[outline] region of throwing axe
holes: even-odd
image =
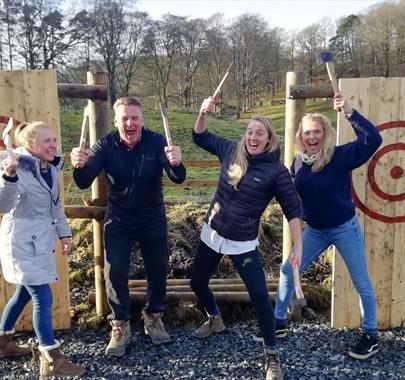
[[[302,290],[300,278],[299,271],[297,266],[294,266],[293,269],[294,286],[295,290],[295,294],[296,298],[290,301],[290,311],[300,309],[307,306],[307,303]]]
[[[339,91],[337,79],[335,72],[334,64],[333,59],[333,52],[329,51],[324,51],[319,54],[318,59],[319,63],[324,63],[326,64],[327,72],[333,88],[334,94],[335,94]]]

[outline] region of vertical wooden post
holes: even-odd
[[[103,221],[93,220],[93,238],[94,250],[95,272],[96,308],[97,315],[107,315],[108,311],[108,307],[105,288],[104,275],[104,256],[103,233]],[[94,144],[99,138],[107,134],[109,130],[108,121],[109,100],[88,100],[89,118],[90,145]],[[107,202],[106,193],[106,183],[103,176],[99,176],[92,184],[92,204],[98,206],[106,206]],[[87,84],[92,85],[108,85],[108,78],[106,73],[100,72],[93,73],[87,71]]]
[[[293,161],[295,154],[295,136],[300,122],[305,111],[305,99],[292,99],[286,98],[285,117],[285,133],[284,156],[284,164],[289,169]],[[292,241],[288,222],[284,216],[283,219],[283,263],[287,260],[292,248]],[[288,94],[290,86],[305,84],[305,74],[302,72],[287,72],[286,79],[286,94]],[[295,320],[301,320],[301,310],[297,310],[289,314],[290,319]]]
[[[305,99],[292,99],[286,98],[285,117],[285,133],[284,156],[284,164],[289,169],[293,161],[295,154],[295,136],[300,122],[305,112]],[[291,251],[292,245],[291,236],[287,220],[283,217],[283,262],[287,259]],[[289,94],[289,86],[304,85],[305,83],[305,73],[301,72],[287,72],[286,79],[286,94]]]

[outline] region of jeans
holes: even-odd
[[[355,288],[359,295],[360,301],[360,308],[362,319],[362,326],[365,332],[375,336],[377,331],[376,312],[376,301],[373,289],[368,273],[364,245],[364,237],[356,216],[355,216],[343,224],[336,227],[322,230],[306,226],[303,232],[303,254],[300,269],[300,274],[327,249],[332,244],[336,247],[343,259],[346,265]],[[287,309],[294,290],[294,286],[292,268],[288,260],[281,267],[279,284],[276,301],[275,316],[277,323],[284,323],[287,319]]]
[[[167,269],[169,252],[167,238],[167,232],[154,233],[150,231],[144,231],[141,229],[134,229],[120,224],[119,222],[108,220],[104,227],[105,259],[105,268],[104,275],[106,286],[107,299],[112,311],[108,319],[121,320],[131,320],[130,309],[131,303],[129,295],[128,282],[128,277],[131,253],[136,239],[139,243],[147,281],[147,302],[144,308],[147,312],[152,313],[160,312],[164,310],[163,304],[166,293]]]
[[[17,284],[15,292],[5,307],[2,316],[0,324],[0,331],[9,331],[13,329],[16,322],[27,303],[32,299],[33,305],[33,327],[41,347],[50,346],[55,344],[52,326],[52,292],[48,284],[36,286],[18,285]]]
[[[256,311],[259,326],[263,334],[265,347],[277,348],[277,342],[275,334],[275,325],[273,308],[268,294],[265,277],[258,252],[256,248],[255,250],[241,254],[233,255],[228,255],[245,284],[252,302]],[[204,242],[200,241],[193,264],[190,286],[209,315],[217,314],[218,308],[215,301],[214,296],[208,285],[210,277],[214,272],[223,256],[210,248]]]

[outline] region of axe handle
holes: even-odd
[[[333,89],[335,95],[338,91],[339,92],[338,84],[335,72],[334,63],[332,62],[326,62],[326,66],[329,78],[331,82]]]
[[[219,84],[216,89],[212,97],[215,99],[218,95],[222,87],[222,86],[226,79],[229,74],[229,71],[227,71]]]
[[[163,119],[163,124],[166,137],[168,149],[172,147],[172,142],[171,135],[169,127],[168,120],[166,115],[162,115]]]
[[[304,297],[304,295],[301,286],[299,271],[297,266],[294,266],[293,269],[294,284],[296,296],[297,299],[303,299]]]
[[[85,113],[82,123],[80,141],[79,146],[81,149],[85,149],[86,145],[87,137],[88,133],[89,119],[88,115]]]

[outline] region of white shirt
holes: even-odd
[[[214,230],[206,223],[204,223],[201,233],[201,239],[205,244],[218,253],[229,255],[235,255],[240,254],[254,250],[258,244],[258,238],[253,240],[243,241],[236,241],[224,238],[220,235]]]

